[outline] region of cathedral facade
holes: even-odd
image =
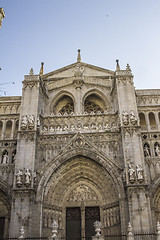
[[[160,220],[160,90],[135,90],[131,70],[128,64],[125,70],[121,70],[118,61],[115,71],[105,69],[81,62],[80,50],[78,53],[77,62],[44,75],[42,63],[39,75],[34,73],[32,68],[29,74],[24,76],[22,96],[16,97],[0,97],[0,228],[1,237],[18,237],[21,226],[24,226],[25,237],[49,237],[52,230],[51,226],[54,219],[58,224],[58,236],[62,239],[90,239],[94,234],[93,223],[97,220],[102,223],[102,235],[125,233],[129,220],[135,232],[155,232],[156,221]]]

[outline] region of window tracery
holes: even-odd
[[[91,101],[87,100],[86,99],[84,106],[84,111],[88,113],[94,112],[95,113],[99,112],[103,113],[104,111],[99,105]]]
[[[64,113],[71,114],[73,111],[74,113],[74,106],[73,102],[69,103],[68,103],[64,106],[62,108],[59,112],[60,113],[63,115]]]

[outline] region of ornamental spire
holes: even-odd
[[[40,70],[39,74],[42,75],[43,75],[44,70],[43,72],[44,61],[43,63],[42,61]]]
[[[2,26],[2,21],[4,17],[5,19],[5,13],[3,9],[4,8],[0,8],[0,29]]]
[[[116,70],[119,71],[120,70],[119,61],[117,58],[116,63],[117,63]]]
[[[81,58],[80,49],[78,49],[78,51],[77,62],[81,62]]]

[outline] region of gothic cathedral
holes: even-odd
[[[133,76],[129,65],[122,71],[117,60],[116,71],[109,70],[81,62],[80,50],[78,50],[77,62],[49,73],[44,73],[42,63],[39,75],[34,73],[32,68],[29,74],[24,76],[22,96],[14,97],[0,97],[0,237],[18,237],[22,225],[26,237],[49,237],[52,230],[51,226],[53,221],[58,222],[58,236],[62,239],[90,239],[94,234],[93,224],[97,219],[102,225],[102,235],[125,233],[129,220],[135,232],[154,232],[157,221],[160,221],[160,90],[134,90]]]

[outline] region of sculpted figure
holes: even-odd
[[[147,144],[145,144],[144,147],[144,155],[147,156],[145,157],[150,156],[149,146],[148,148]]]
[[[143,181],[143,170],[140,165],[137,165],[136,168],[137,173],[137,177],[138,181]]]
[[[155,150],[156,156],[160,156],[160,148],[158,144],[156,145],[155,146]]]
[[[16,159],[16,152],[13,152],[12,155],[12,163],[15,163]]]
[[[2,163],[6,164],[9,163],[9,158],[6,152],[3,156]]]
[[[23,173],[20,169],[16,174],[16,179],[17,177],[16,182],[17,186],[21,186],[22,184],[22,177]]]
[[[22,128],[26,128],[28,123],[27,115],[26,115],[22,117],[22,125],[21,123]]]
[[[137,123],[137,119],[135,115],[133,110],[131,110],[130,115],[130,120],[131,124],[135,125]]]
[[[129,123],[129,115],[127,111],[123,111],[122,114],[122,120],[124,125],[128,125]]]
[[[28,185],[31,183],[31,174],[29,170],[30,169],[26,169],[25,176],[25,184]]]
[[[129,180],[132,184],[135,180],[135,171],[132,167],[131,164],[128,164],[128,172],[129,176]]]
[[[34,172],[33,177],[33,181],[34,185],[36,185],[37,179],[37,174],[38,173]]]
[[[34,124],[34,116],[32,115],[28,115],[28,124],[31,126],[35,125]]]
[[[38,116],[37,121],[37,128],[41,127],[40,126],[40,120]]]

